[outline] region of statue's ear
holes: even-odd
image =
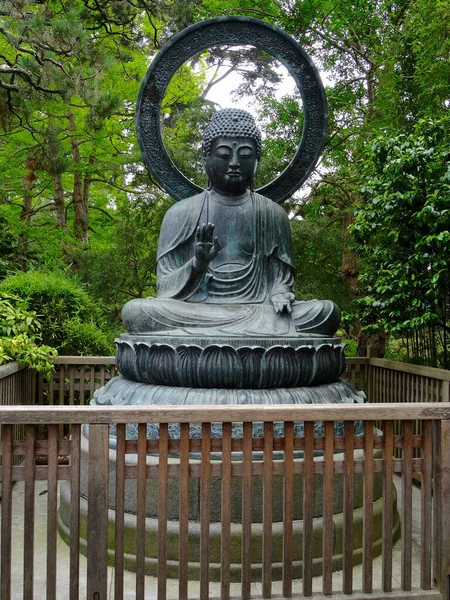
[[[256,174],[259,164],[259,160],[257,159],[255,162],[254,170],[253,175],[253,179],[256,175]]]
[[[202,163],[203,169],[205,173],[209,178],[210,175],[209,170],[208,159],[208,155],[202,152]]]

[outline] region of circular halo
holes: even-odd
[[[294,39],[278,28],[261,20],[247,17],[227,16],[199,22],[185,29],[169,40],[152,62],[144,78],[138,96],[136,114],[137,135],[144,162],[149,172],[164,189],[177,201],[200,193],[202,189],[185,177],[177,168],[169,156],[162,140],[160,120],[160,110],[166,89],[171,79],[180,66],[200,51],[219,44],[250,45],[260,48],[275,57],[286,67],[296,83],[303,101],[304,123],[302,138],[294,157],[286,169],[274,180],[256,191],[278,203],[290,197],[304,182],[318,161],[325,141],[328,111],[325,91],[317,70],[308,55]]]

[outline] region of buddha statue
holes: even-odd
[[[294,277],[292,240],[288,214],[276,203],[252,190],[261,152],[261,135],[252,116],[244,110],[226,109],[216,113],[204,134],[201,154],[209,185],[204,192],[178,202],[167,211],[161,228],[157,260],[157,297],[131,300],[123,308],[123,320],[128,334],[156,334],[165,336],[250,337],[290,337],[333,336],[340,322],[340,311],[332,301],[296,301],[293,291]]]

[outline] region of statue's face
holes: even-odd
[[[220,192],[232,195],[238,195],[243,193],[250,185],[253,180],[256,171],[257,163],[256,145],[253,139],[249,138],[235,137],[219,137],[212,141],[210,152],[205,159],[205,169],[214,189]]]

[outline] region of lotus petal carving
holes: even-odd
[[[240,358],[236,350],[230,346],[211,345],[206,348],[200,356],[199,365],[199,375],[201,387],[238,388],[241,382],[242,372],[242,366]]]
[[[345,367],[344,345],[339,343],[335,344],[306,345],[298,346],[277,344],[266,348],[258,346],[244,346],[235,348],[230,345],[205,343],[204,348],[198,343],[173,345],[162,343],[153,343],[144,341],[135,341],[134,345],[126,341],[117,341],[117,365],[121,374],[126,378],[134,381],[156,385],[209,388],[246,389],[288,388],[312,386],[336,381]]]

